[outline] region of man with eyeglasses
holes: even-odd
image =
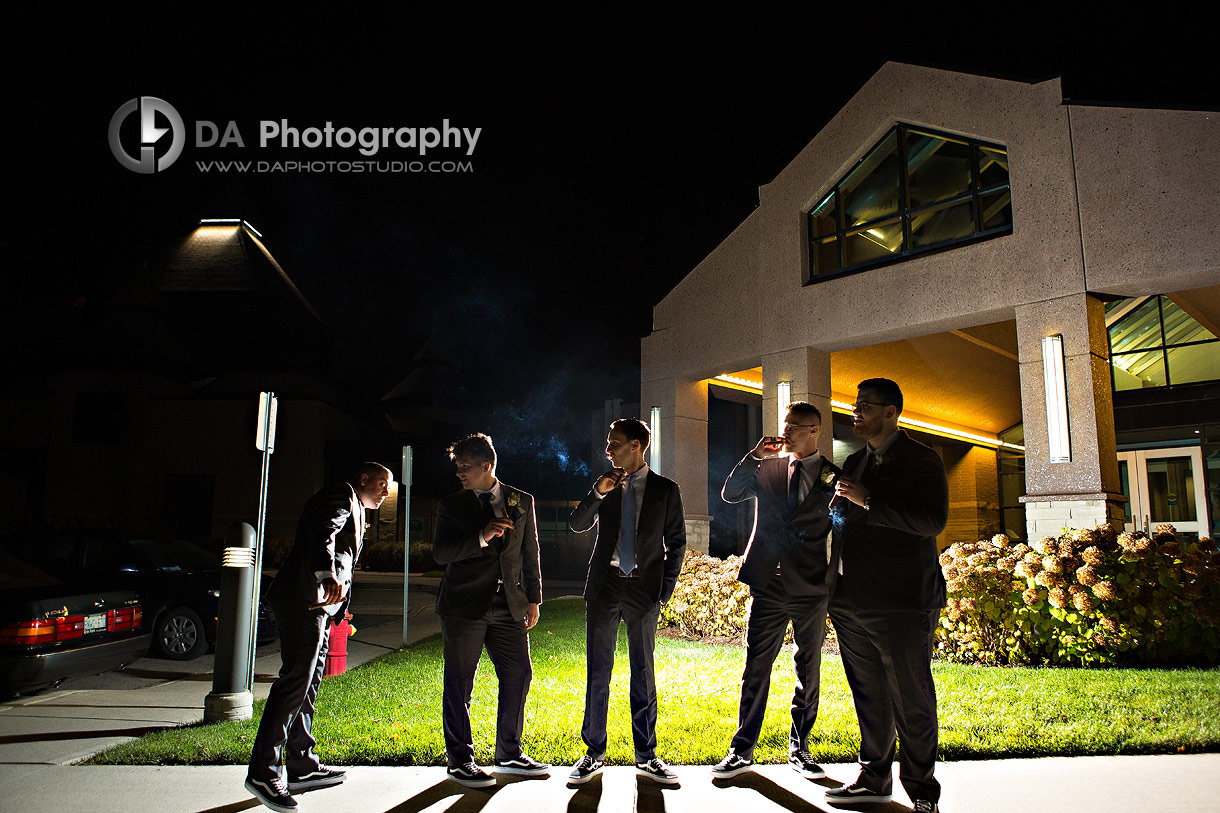
[[[711,770],[714,778],[725,779],[753,769],[752,754],[760,735],[768,697],[772,667],[782,645],[789,621],[794,626],[796,683],[791,705],[791,724],[789,734],[789,765],[804,777],[817,780],[826,774],[808,752],[808,740],[819,708],[820,656],[826,628],[827,607],[836,576],[838,551],[832,543],[830,502],[840,470],[818,453],[821,418],[819,410],[807,401],[789,403],[781,437],[763,437],[733,470],[722,488],[722,498],[731,504],[753,499],[756,503],[754,527],[737,579],[750,587],[751,597],[747,613],[746,650],[737,728],[728,755]]]
[[[890,379],[874,378],[859,383],[852,431],[867,444],[844,462],[844,476],[836,483],[836,514],[842,515],[835,534],[841,539],[842,555],[838,584],[828,612],[834,624],[861,731],[860,772],[856,781],[825,793],[828,802],[843,804],[890,802],[896,741],[900,740],[900,780],[919,813],[938,813],[940,786],[934,775],[938,744],[937,704],[930,664],[939,614],[946,601],[944,578],[939,564],[936,538],[945,528],[948,511],[948,490],[945,469],[937,453],[896,428],[904,405],[900,387]]]

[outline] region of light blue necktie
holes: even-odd
[[[619,547],[620,570],[625,574],[629,574],[635,567],[635,553],[634,549],[636,532],[635,524],[636,518],[636,497],[633,485],[636,474],[628,476],[623,497]]]

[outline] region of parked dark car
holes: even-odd
[[[148,650],[151,635],[143,627],[142,609],[136,591],[81,583],[69,583],[17,558],[0,552],[0,697],[58,684],[66,678],[90,675],[117,669],[143,656]]]
[[[219,556],[188,540],[117,534],[111,532],[73,530],[33,535],[7,541],[6,549],[52,573],[65,578],[91,578],[116,588],[133,589],[138,593],[152,638],[150,653],[175,660],[190,660],[203,654],[215,644],[221,575]],[[278,637],[275,622],[265,602],[260,600],[258,643],[267,643]]]

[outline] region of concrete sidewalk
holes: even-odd
[[[0,703],[0,809],[7,811],[234,811],[264,809],[242,788],[245,766],[149,767],[71,765],[106,748],[156,730],[199,721],[211,681],[211,655],[185,664],[145,657],[123,672],[66,682],[61,689]],[[300,795],[301,811],[484,811],[695,811],[699,813],[836,810],[824,803],[823,790],[856,777],[855,765],[829,765],[827,780],[808,782],[784,766],[763,766],[728,783],[712,783],[708,766],[677,766],[681,787],[663,790],[626,767],[608,767],[602,777],[576,789],[566,785],[568,766],[558,766],[547,780],[504,780],[488,791],[466,790],[449,781],[441,767],[353,767],[344,786]],[[938,768],[944,811],[1061,811],[1079,813],[1110,811],[1220,811],[1220,754],[1197,755],[1063,758],[942,763]],[[402,582],[391,575],[368,574],[355,592],[357,624],[366,623],[349,642],[349,668],[402,645]],[[409,639],[412,643],[439,632],[439,620],[432,612],[436,580],[411,579]],[[277,645],[258,649],[255,696],[263,698],[280,665]],[[857,808],[864,811],[910,810],[896,781],[896,802]],[[567,586],[554,585],[547,599],[572,592]]]

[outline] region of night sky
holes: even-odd
[[[267,247],[344,344],[386,360],[361,382],[375,400],[402,376],[397,366],[429,340],[455,363],[438,399],[469,409],[475,424],[532,446],[554,437],[580,455],[587,447],[588,413],[608,398],[638,399],[639,341],[650,330],[651,308],[755,207],[758,186],[771,180],[887,59],[1032,81],[1062,76],[1069,100],[1220,109],[1211,52],[1199,45],[1190,21],[1015,18],[973,4],[955,12],[902,6],[925,17],[905,23],[898,12],[659,22],[645,12],[606,7],[600,19],[533,9],[492,21],[463,5],[445,20],[352,7],[345,15],[254,15],[245,10],[199,11],[184,23],[154,23],[164,11],[74,21],[70,43],[47,17],[14,27],[41,43],[39,58],[5,56],[13,94],[5,137],[13,209],[4,234],[6,343],[13,370],[49,369],[65,363],[64,325],[107,300],[155,246],[189,233],[200,217],[242,217],[261,230]],[[483,128],[474,153],[436,149],[434,157],[472,162],[469,174],[219,174],[198,172],[197,160],[417,159],[417,153],[391,147],[368,159],[351,150],[258,148],[258,121],[286,119],[296,127],[437,127],[445,117],[456,127]],[[107,146],[106,127],[118,105],[141,95],[162,97],[187,123],[187,146],[180,160],[161,175],[138,175],[120,167]],[[193,122],[236,120],[246,148],[196,149]]]

